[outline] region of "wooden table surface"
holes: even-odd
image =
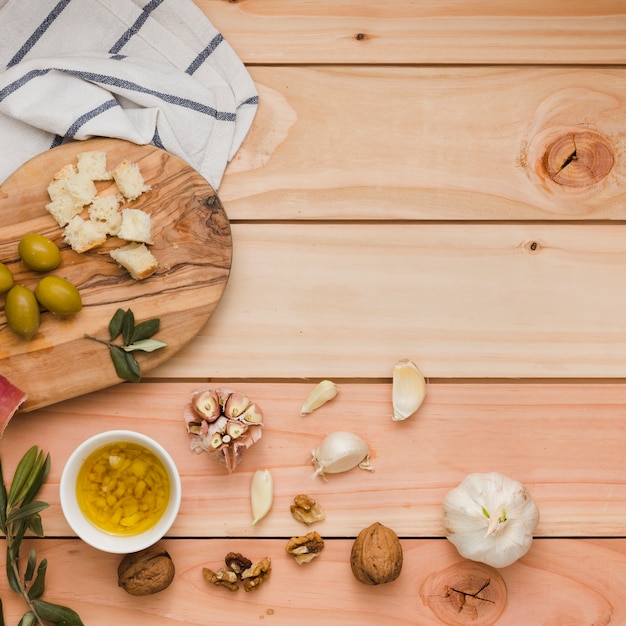
[[[228,285],[215,313],[191,343],[138,384],[123,384],[14,417],[0,443],[5,480],[32,443],[50,452],[53,468],[40,496],[52,505],[42,515],[46,538],[25,540],[49,561],[45,599],[73,607],[86,624],[282,625],[353,624],[516,626],[626,625],[626,106],[626,10],[619,0],[386,2],[335,0],[196,0],[245,62],[259,90],[260,106],[252,128],[218,190],[233,231],[233,263]],[[148,433],[167,448],[179,467],[184,494],[178,518],[163,543],[177,567],[173,584],[157,595],[133,598],[116,585],[119,557],[94,550],[73,535],[61,512],[57,487],[64,464],[72,450],[88,436],[116,427]],[[446,586],[462,580],[471,566],[444,537],[441,515],[442,498],[470,472],[498,470],[527,485],[542,515],[531,550],[513,566],[480,574],[503,583],[504,591],[489,605],[474,600],[468,587],[464,605],[444,599]],[[265,410],[264,435],[229,476],[211,458],[191,452],[182,409],[195,388],[220,385],[243,390]],[[404,552],[404,567],[398,581],[373,588],[352,577],[348,559],[355,534],[377,520],[398,532]],[[333,429],[359,433],[371,446],[374,473],[354,471],[311,481],[310,451]],[[231,549],[256,560],[270,556],[273,574],[257,591],[230,593],[203,580],[202,567],[218,568]],[[427,397],[418,414],[403,423],[391,422],[391,367],[402,357],[414,360],[428,379]],[[253,472],[270,468],[276,485],[270,515],[251,528],[249,489]],[[320,558],[299,566],[285,551],[287,539],[314,529],[327,541]],[[290,517],[289,506],[297,493],[309,493],[324,507],[327,519],[309,530]],[[299,416],[300,405],[315,383],[327,377],[340,385],[338,397],[308,417]],[[7,624],[17,624],[25,608],[2,576],[0,591]]]

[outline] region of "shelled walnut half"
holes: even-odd
[[[325,519],[325,514],[319,504],[312,498],[305,494],[299,494],[294,499],[294,504],[289,507],[292,515],[296,520],[305,524],[310,525],[314,523]]]
[[[297,563],[301,564],[309,562],[320,554],[324,547],[324,540],[317,532],[313,531],[304,536],[296,537],[292,537],[289,541],[286,547],[286,552],[292,555]]]
[[[254,563],[239,553],[229,552],[225,558],[225,562],[226,566],[214,571],[206,567],[202,568],[202,574],[206,581],[217,586],[221,586],[225,587],[231,591],[238,591],[241,582],[245,590],[247,592],[257,589],[261,584],[265,580],[269,577],[271,570],[271,561],[269,557],[266,557],[260,561]]]

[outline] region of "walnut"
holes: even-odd
[[[210,583],[219,586],[223,586],[232,591],[237,591],[238,587],[237,583],[238,577],[234,571],[221,568],[214,572],[208,568],[204,567],[202,570],[203,577]]]
[[[223,586],[232,591],[237,591],[239,588],[239,583],[243,582],[244,591],[251,591],[257,588],[264,580],[268,578],[271,571],[271,561],[267,556],[261,561],[255,563],[238,553],[229,552],[225,558],[226,568],[220,568],[215,572],[206,567],[201,570],[204,577],[208,582],[217,586]]]
[[[170,555],[164,550],[155,545],[141,551],[124,556],[118,567],[118,585],[131,595],[140,596],[153,594],[161,591],[169,586],[174,578],[175,568]]]
[[[307,563],[319,555],[324,547],[324,540],[317,532],[313,531],[304,536],[296,537],[292,537],[289,541],[286,547],[286,551],[294,557],[295,561],[299,564]]]
[[[350,562],[353,574],[360,582],[370,585],[382,584],[394,581],[400,574],[403,562],[403,551],[399,540],[395,532],[381,524],[377,522],[359,532],[352,548]]]
[[[290,505],[290,511],[295,519],[308,525],[325,519],[325,514],[319,505],[309,496],[305,494],[299,494],[294,499],[294,505]]]
[[[241,573],[241,577],[244,582],[244,590],[248,592],[258,588],[262,582],[269,577],[271,570],[271,561],[267,556],[264,559],[254,564],[243,572]]]
[[[245,570],[252,566],[252,561],[244,557],[239,553],[230,552],[226,555],[225,560],[226,566],[231,570],[237,574],[241,574]]]

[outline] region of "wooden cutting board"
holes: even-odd
[[[151,353],[136,353],[143,374],[171,357],[197,333],[214,311],[227,284],[232,258],[232,242],[229,222],[215,191],[201,175],[179,158],[153,146],[140,146],[121,140],[101,138],[71,143],[42,153],[25,164],[0,186],[0,260],[12,270],[16,282],[34,289],[41,275],[25,268],[19,259],[17,245],[20,238],[26,233],[41,233],[56,242],[62,253],[62,264],[50,273],[69,279],[79,290],[84,304],[81,313],[65,318],[42,312],[39,332],[29,341],[16,336],[7,325],[4,313],[4,296],[0,296],[0,373],[29,395],[21,410],[27,411],[122,382],[115,372],[106,346],[83,337],[85,333],[108,339],[108,323],[118,308],[132,309],[137,322],[156,317],[161,319],[161,327],[155,338],[167,343],[167,347]],[[50,201],[46,188],[56,172],[67,163],[76,163],[77,154],[89,150],[101,150],[107,153],[107,167],[112,169],[125,158],[138,163],[145,182],[153,188],[122,207],[141,208],[150,214],[154,222],[154,244],[150,248],[159,264],[156,274],[137,282],[109,256],[110,249],[126,243],[112,236],[102,247],[78,255],[63,240],[62,230],[44,206]],[[106,193],[114,183],[108,181],[96,183],[99,193]]]

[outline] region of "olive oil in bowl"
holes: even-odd
[[[98,448],[89,455],[78,472],[76,483],[76,494],[78,505],[85,517],[95,526],[108,533],[119,535],[132,535],[141,533],[155,526],[167,508],[170,496],[170,484],[167,471],[160,459],[150,450],[138,443],[130,442],[113,442]]]

